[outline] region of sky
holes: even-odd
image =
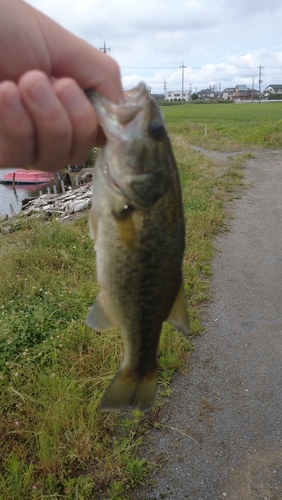
[[[142,80],[151,88],[151,93],[163,93],[165,86],[167,90],[180,90],[182,85],[182,65],[186,66],[184,70],[184,89],[194,92],[214,86],[217,90],[244,84],[251,88],[259,89],[259,66],[261,66],[261,90],[270,84],[282,84],[282,2],[277,0],[237,0],[233,3],[229,0],[27,0],[27,2],[56,21],[67,29],[99,49],[105,45],[112,57],[117,61],[121,68],[123,86],[125,90],[132,88]]]

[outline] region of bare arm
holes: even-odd
[[[115,61],[72,34],[38,11],[20,0],[0,0],[0,167],[24,167],[28,166],[48,170],[56,170],[68,163],[78,164],[84,161],[93,145],[101,141],[101,134],[93,108],[84,94],[83,89],[93,88],[114,102],[123,95],[118,66]]]

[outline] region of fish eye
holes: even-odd
[[[162,138],[164,134],[165,130],[163,123],[157,120],[152,120],[149,125],[149,133],[154,139],[158,140]]]

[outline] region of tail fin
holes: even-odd
[[[157,388],[157,370],[155,370],[151,373],[141,378],[136,377],[131,374],[127,373],[125,369],[121,368],[117,373],[103,396],[101,403],[101,410],[123,410],[129,407],[133,409],[138,409],[143,411],[148,410],[153,406],[155,400]]]

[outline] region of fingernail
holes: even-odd
[[[20,98],[17,90],[15,89],[8,89],[4,94],[4,101],[9,110],[13,113],[21,113],[24,109]]]
[[[81,91],[73,85],[70,85],[64,89],[60,94],[60,99],[62,102],[65,108],[69,111],[76,112],[79,108],[80,110],[85,106],[86,98],[83,92]]]
[[[37,107],[45,109],[49,108],[53,106],[55,102],[55,96],[52,91],[49,84],[45,79],[41,79],[32,85],[27,91],[29,96],[32,101]]]

